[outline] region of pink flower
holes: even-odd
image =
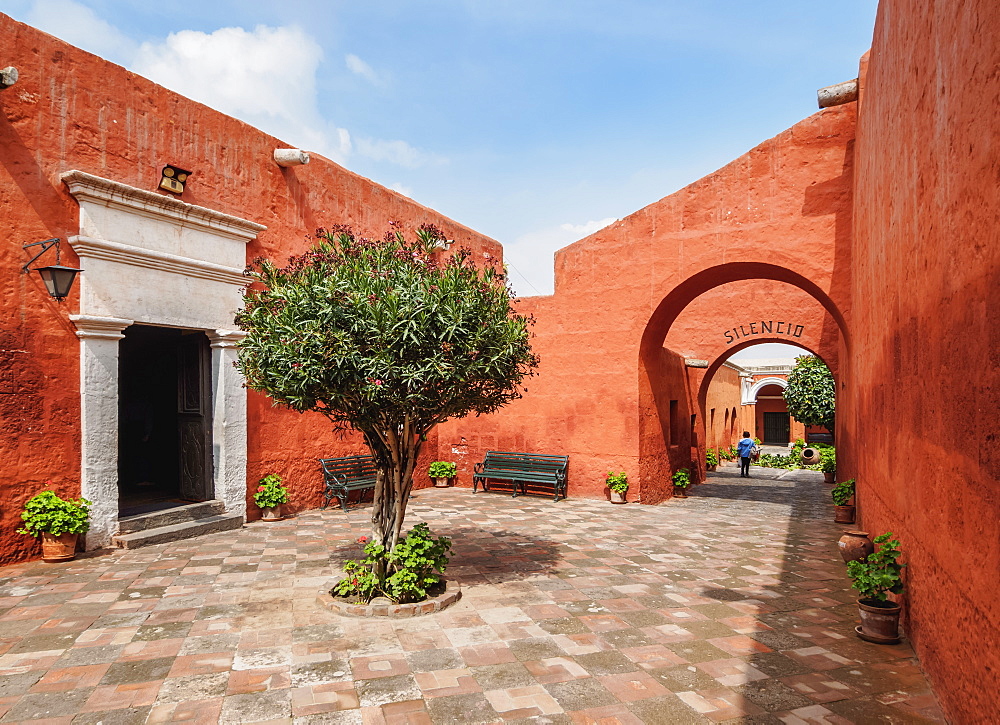
[[[262,486],[258,486],[257,491],[258,492],[262,492],[265,490],[265,486],[261,485]]]

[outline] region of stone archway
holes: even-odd
[[[87,548],[107,546],[118,525],[119,342],[125,329],[137,323],[206,333],[210,347],[211,494],[225,505],[226,512],[246,515],[246,392],[234,365],[237,343],[244,334],[232,329],[234,314],[240,304],[247,245],[265,226],[79,171],[68,171],[61,178],[80,205],[79,234],[68,239],[81,261],[80,314],[70,315],[80,339],[81,369],[81,428],[82,444],[81,495],[93,502]]]

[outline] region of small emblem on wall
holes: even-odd
[[[180,194],[184,192],[185,183],[190,175],[191,172],[172,165],[166,165],[162,170],[162,177],[158,188],[163,189],[175,194]]]
[[[732,344],[738,340],[763,334],[770,335],[778,335],[796,338],[800,338],[804,331],[804,325],[786,322],[764,321],[744,323],[724,331],[724,335],[728,344]]]

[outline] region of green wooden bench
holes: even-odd
[[[528,494],[530,488],[532,493],[552,493],[554,501],[558,501],[560,496],[566,499],[566,471],[568,464],[568,456],[496,451],[486,451],[484,461],[476,464],[473,479],[473,493],[477,493],[477,488],[481,484],[485,492],[489,490],[487,481],[508,481],[513,489],[512,496],[517,498],[519,488],[522,495]]]
[[[345,513],[348,509],[346,504],[349,493],[353,491],[362,491],[361,497],[366,489],[374,490],[376,479],[376,470],[373,459],[370,455],[359,455],[337,458],[319,459],[323,472],[325,485],[323,510],[335,496],[338,500]]]

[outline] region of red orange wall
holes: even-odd
[[[392,219],[410,228],[430,221],[478,254],[502,255],[500,244],[314,154],[309,165],[282,170],[270,157],[275,148],[290,146],[241,122],[167,90],[143,78],[0,14],[0,35],[4,40],[3,64],[18,67],[20,80],[0,94],[0,207],[3,211],[0,241],[0,431],[0,564],[35,555],[35,541],[14,533],[23,501],[50,480],[60,493],[79,495],[79,341],[68,315],[78,311],[76,292],[61,306],[46,295],[36,274],[20,275],[19,268],[29,257],[21,248],[22,243],[78,233],[78,205],[59,180],[61,172],[77,169],[145,189],[155,190],[163,164],[170,162],[195,171],[181,199],[267,225],[268,229],[247,249],[247,260],[263,255],[281,260],[303,249],[316,227],[345,221],[366,234],[381,234]],[[335,436],[325,418],[274,409],[264,395],[249,394],[249,487],[264,473],[275,472],[287,478],[296,507],[318,506],[322,485],[316,458],[359,451],[359,440]],[[76,264],[71,248],[63,243],[63,263]],[[434,458],[435,440],[430,440],[426,458]]]
[[[905,571],[907,631],[948,717],[955,723],[996,723],[1000,717],[1000,488],[1000,443],[997,412],[1000,406],[1000,138],[996,118],[1000,87],[1000,5],[993,0],[918,3],[882,0],[859,108],[852,307],[855,354],[851,363],[851,428],[864,449],[858,463],[858,500],[864,528],[875,533],[891,530],[900,539],[908,566]]]
[[[741,405],[741,379],[738,371],[723,364],[716,372],[708,387],[705,404],[705,435],[704,446],[717,449],[725,449],[736,443],[742,436],[742,431],[751,429],[747,426],[752,424],[753,407]]]

